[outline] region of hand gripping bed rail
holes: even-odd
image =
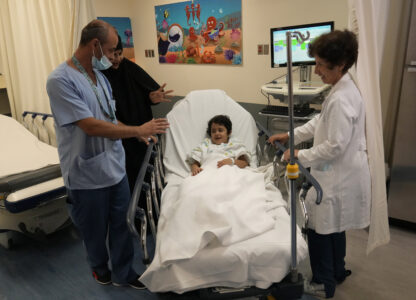
[[[312,185],[315,189],[317,194],[316,203],[318,206],[321,202],[323,194],[322,189],[320,185],[316,180],[299,161],[297,161],[300,170],[304,175],[306,178],[308,184],[309,182],[308,190]],[[287,150],[280,142],[276,141],[275,140],[275,145],[278,150],[276,153],[276,156],[280,156]],[[271,136],[268,130],[263,127],[260,123],[256,122],[256,124],[260,131],[259,136],[265,135],[269,138]],[[307,186],[302,187],[305,189],[306,187]]]

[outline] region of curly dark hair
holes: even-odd
[[[211,136],[211,128],[213,123],[217,124],[222,125],[227,129],[227,134],[230,134],[232,130],[232,123],[230,119],[227,115],[217,115],[215,116],[209,120],[208,125],[207,132],[208,136]]]
[[[330,64],[330,68],[344,64],[345,65],[342,71],[344,75],[352,65],[356,63],[358,56],[358,43],[356,34],[348,30],[340,31],[341,30],[336,30],[322,35],[317,38],[309,45],[308,52],[309,56],[313,57],[316,55],[325,60]]]

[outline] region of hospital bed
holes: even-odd
[[[144,255],[143,261],[148,267],[140,279],[152,292],[192,293],[197,289],[199,298],[210,299],[227,299],[254,296],[264,297],[268,294],[285,299],[299,299],[303,292],[303,280],[301,274],[295,273],[295,278],[289,274],[291,270],[291,261],[294,256],[296,261],[304,260],[307,255],[307,246],[298,228],[291,238],[291,222],[286,203],[273,183],[276,176],[273,164],[257,168],[258,137],[259,131],[251,115],[221,90],[193,91],[178,102],[167,116],[170,123],[170,128],[162,140],[163,144],[150,145],[144,159],[144,163],[139,173],[133,193],[127,218],[130,231],[140,239]],[[216,114],[225,114],[231,117],[233,125],[233,135],[244,143],[252,155],[251,167],[265,174],[265,183],[267,194],[267,214],[273,216],[274,224],[271,229],[239,242],[226,246],[215,244],[201,249],[192,257],[165,262],[161,257],[161,248],[163,232],[169,224],[168,217],[177,204],[176,200],[182,181],[191,174],[185,156],[204,139],[208,120]],[[156,246],[154,258],[150,260],[146,244],[147,234],[147,227],[150,227]],[[143,191],[146,195],[146,209],[137,207],[138,199]],[[149,183],[143,181],[147,174],[151,173]],[[263,127],[259,134],[264,135],[266,131]],[[295,244],[295,249],[291,249],[291,244]]]
[[[56,148],[41,141],[38,137],[49,140],[49,135],[45,135],[46,129],[41,127],[48,118],[52,119],[52,115],[30,112],[24,112],[23,116],[24,126],[11,117],[0,115],[0,138],[2,142],[0,160],[0,244],[8,249],[13,244],[13,232],[20,232],[34,238],[42,238],[46,235],[55,231],[69,223],[69,218],[66,207],[66,192],[60,170],[58,153]],[[37,136],[32,133],[29,128],[33,130]]]

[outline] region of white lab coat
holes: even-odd
[[[316,193],[312,187],[308,193],[306,201],[309,217],[309,223],[308,227],[321,234],[326,234],[367,227],[370,223],[371,183],[366,148],[365,125],[365,107],[359,91],[348,73],[336,83],[323,103],[321,113],[302,126],[295,129],[295,144],[314,138],[313,147],[309,149],[300,150],[298,154],[299,161],[306,167],[311,167],[311,173],[321,185],[323,192],[323,198],[320,205],[315,205]]]

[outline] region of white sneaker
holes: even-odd
[[[304,293],[310,295],[325,298],[326,296],[324,284],[318,284],[313,282],[311,283],[306,279],[305,278],[304,285]]]

